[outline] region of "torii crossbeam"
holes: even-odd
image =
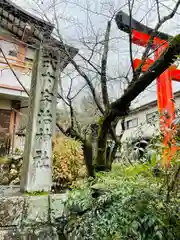
[[[157,82],[157,96],[158,108],[160,115],[160,126],[162,131],[164,135],[164,140],[163,142],[166,149],[163,153],[163,166],[169,165],[172,155],[176,152],[177,148],[175,144],[175,140],[173,140],[173,131],[169,131],[173,124],[173,120],[175,119],[175,108],[173,98],[172,84],[172,80],[180,81],[180,72],[174,64],[170,68],[165,71],[158,77]],[[132,42],[133,43],[140,46],[145,47],[148,45],[150,39],[153,32],[153,29],[146,26],[132,18],[130,19],[129,15],[120,10],[116,16],[116,22],[119,29],[129,34],[131,34]],[[154,59],[157,60],[162,53],[168,46],[168,41],[171,36],[167,34],[161,32],[157,32],[151,44],[151,47],[154,51]],[[147,59],[145,63],[142,67],[142,72],[148,71],[149,67],[154,61],[151,59]],[[137,69],[141,63],[141,60],[135,58],[134,63],[134,68]],[[170,140],[172,144],[169,149],[169,144]]]

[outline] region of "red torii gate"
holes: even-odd
[[[158,107],[160,115],[160,124],[161,130],[164,135],[164,139],[163,144],[164,142],[165,149],[163,153],[163,166],[169,165],[171,157],[176,151],[177,149],[175,141],[173,138],[173,130],[175,130],[175,125],[172,129],[173,124],[173,120],[175,119],[175,108],[173,98],[172,83],[172,79],[176,81],[180,81],[180,72],[175,65],[173,65],[162,73],[157,79],[157,97]],[[116,16],[116,22],[119,29],[131,34],[132,38],[132,43],[141,46],[146,47],[149,42],[151,33],[154,31],[150,28],[129,17],[126,13],[120,11]],[[154,60],[157,60],[161,54],[168,46],[168,40],[170,36],[161,32],[157,32],[156,36],[154,37],[150,48],[154,50]],[[147,59],[142,67],[142,72],[148,71],[149,68],[154,61],[151,59]],[[135,59],[133,63],[136,70],[141,63],[141,59]],[[169,149],[169,143],[171,140],[171,145]]]

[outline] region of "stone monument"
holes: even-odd
[[[37,51],[36,58],[33,69],[32,76],[31,89],[29,101],[29,117],[26,132],[26,138],[24,152],[23,164],[21,178],[21,185],[20,187],[22,192],[49,192],[51,188],[52,182],[52,142],[53,132],[55,129],[56,113],[57,95],[58,83],[58,79],[60,68],[60,52],[57,50],[42,48]]]

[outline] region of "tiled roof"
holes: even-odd
[[[145,104],[133,109],[131,109],[130,113],[133,113],[145,110],[145,109],[155,106],[157,106],[157,100],[152,100],[154,101],[151,101]],[[178,91],[174,93],[174,98],[180,97],[180,91]]]
[[[21,39],[22,38],[24,33],[27,28],[31,31],[31,36],[36,39],[41,40],[45,37],[45,38],[49,38],[53,31],[54,27],[52,24],[34,16],[21,8],[11,1],[9,0],[1,0],[0,9],[0,25],[5,29],[6,29]],[[31,40],[32,42],[32,39],[28,39],[28,41]]]
[[[0,26],[7,31],[12,33],[14,37],[24,42],[29,44],[34,47],[35,47],[39,46],[41,42],[43,42],[47,44],[53,48],[58,48],[61,52],[63,60],[63,64],[62,69],[69,63],[69,60],[64,60],[65,58],[63,54],[64,48],[68,51],[72,58],[77,54],[78,50],[78,49],[75,48],[67,45],[65,45],[60,41],[55,39],[52,35],[52,33],[54,29],[54,25],[35,16],[18,6],[10,0],[0,0]]]

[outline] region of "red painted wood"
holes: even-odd
[[[171,131],[173,121],[175,118],[175,110],[173,98],[172,85],[172,78],[171,71],[168,69],[162,73],[157,79],[157,90],[158,104],[160,115],[160,127],[164,137],[163,143],[165,148],[163,154],[163,165],[166,166],[170,164],[170,160],[173,154],[175,149],[171,146],[169,149],[169,144],[168,144],[172,139],[172,129]],[[157,60],[161,54],[165,49],[165,46],[160,46],[155,52],[155,60]]]
[[[172,65],[169,69],[170,72],[173,80],[176,81],[180,81],[180,70],[178,69],[177,69],[176,65]],[[145,63],[142,68],[142,72],[146,72],[149,68],[154,62],[152,59],[147,59]],[[141,62],[141,60],[136,58],[137,59],[134,59],[133,63],[135,70],[140,66]]]
[[[150,39],[150,36],[149,35],[142,32],[139,32],[135,30],[132,30],[132,42],[137,45],[141,46],[146,47]],[[155,49],[160,46],[168,47],[168,42],[165,41],[160,39],[161,38],[155,37],[152,44],[152,48]]]
[[[180,81],[180,72],[174,64],[168,69],[161,74],[157,79],[157,97],[158,107],[160,115],[160,128],[163,133],[164,137],[163,143],[165,148],[163,152],[163,165],[165,166],[170,165],[170,161],[177,150],[176,143],[173,137],[175,132],[176,126],[172,126],[173,121],[175,118],[175,108],[173,98],[172,83],[172,79],[176,81]],[[168,46],[168,42],[164,41],[157,37],[156,36],[153,40],[151,48],[155,50],[154,56],[156,61],[165,50]],[[146,47],[150,39],[149,35],[132,29],[132,42],[140,46]],[[149,67],[153,64],[154,61],[150,59],[147,59],[142,69],[143,72],[148,71]],[[135,70],[141,63],[141,60],[135,58],[134,63]],[[169,141],[171,141],[171,146],[169,149]],[[167,114],[164,113],[167,112]]]
[[[175,69],[173,68],[170,70],[172,75],[172,79],[175,81],[180,81],[180,69],[179,71],[176,67]]]
[[[142,72],[146,72],[153,63],[154,61],[148,58],[145,62],[145,63],[142,68]],[[133,63],[135,71],[140,65],[141,63],[141,60],[136,58],[137,59],[134,59]]]

